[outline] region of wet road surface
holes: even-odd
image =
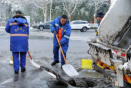
[[[100,74],[93,70],[81,70],[79,71],[80,75],[77,77],[73,77],[73,78],[76,82],[76,84],[72,83],[67,87],[60,83],[58,81],[48,74],[43,70],[41,70],[35,67],[30,63],[30,59],[28,55],[27,56],[27,60],[26,64],[27,70],[25,73],[21,73],[20,70],[18,75],[15,75],[14,72],[13,65],[9,65],[9,62],[11,58],[12,54],[10,51],[10,36],[3,30],[5,29],[0,29],[0,41],[1,39],[0,48],[0,88],[88,88],[86,87],[90,85],[84,84],[86,80],[87,81],[91,80],[95,83],[92,84],[97,84],[97,86],[90,88],[118,88],[116,87],[115,87],[107,80]],[[29,50],[35,62],[41,65],[49,68],[61,75],[61,77],[65,79],[66,81],[70,81],[72,78],[66,75],[64,71],[61,68],[61,67],[60,63],[53,67],[50,65],[52,61],[53,63],[53,34],[49,32],[51,31],[49,29],[42,31],[40,31],[36,29],[31,29],[30,31],[29,46]],[[90,30],[86,32],[74,31],[73,30],[71,36],[70,41],[70,46],[67,53],[67,62],[75,67],[76,70],[79,70],[81,66],[81,59],[86,59],[90,58],[90,55],[87,54],[87,51],[89,48],[88,44],[85,42],[87,41],[94,38],[95,34],[94,30]],[[78,84],[82,85],[84,86],[79,86]],[[73,86],[77,86],[78,87],[73,87]]]

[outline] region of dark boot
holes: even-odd
[[[15,71],[15,74],[18,74],[19,72],[20,71]]]
[[[25,72],[27,70],[25,68],[21,68],[21,72]]]
[[[59,61],[55,61],[51,63],[51,65],[55,65],[55,64],[59,63]]]

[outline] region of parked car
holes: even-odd
[[[45,29],[50,29],[50,23],[53,21],[47,21],[47,22],[39,24],[37,28],[42,31]]]
[[[72,30],[80,30],[81,32],[85,32],[90,29],[90,26],[87,21],[77,20],[75,21],[71,21],[71,24],[70,22]]]

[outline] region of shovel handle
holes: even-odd
[[[32,61],[32,58],[29,51],[28,52],[29,56]]]
[[[67,64],[64,54],[64,53],[60,44],[59,39],[58,41],[58,37],[59,36],[55,35],[57,40],[60,47],[60,49],[62,53],[65,63],[66,64]]]

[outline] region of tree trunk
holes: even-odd
[[[42,10],[43,10],[43,16],[44,14],[45,15],[45,11],[44,7]],[[45,18],[45,16],[44,16],[44,20]]]
[[[51,0],[50,11],[50,20],[51,22],[51,18],[52,8],[52,0]]]
[[[97,11],[95,11],[94,16],[94,24],[96,24],[97,23],[96,18]]]
[[[44,24],[46,22],[47,14],[47,4],[46,4],[44,16]]]
[[[94,14],[94,24],[96,24],[96,16]]]
[[[96,17],[97,11],[98,3],[95,3],[95,7],[94,18],[94,24],[96,24]]]
[[[69,20],[70,22],[71,20],[71,16],[68,16]]]

